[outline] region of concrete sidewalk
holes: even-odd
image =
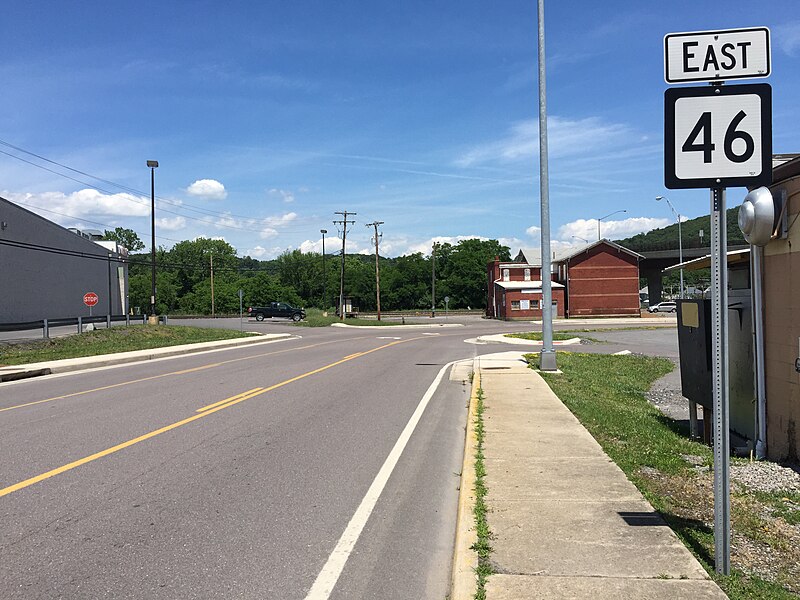
[[[296,337],[287,333],[260,335],[249,337],[181,345],[118,353],[18,365],[0,366],[0,382],[12,381],[39,376],[142,361],[187,354],[271,342]]]
[[[535,371],[529,369],[518,351],[475,358],[475,370],[484,393],[484,447],[489,525],[493,535],[491,561],[495,574],[487,578],[486,595],[487,600],[588,598],[687,599],[727,598],[663,520]],[[465,528],[475,528],[470,504],[470,510],[460,507],[452,600],[475,597],[473,563],[463,560]],[[465,470],[475,465],[465,457]],[[471,417],[468,438],[474,435]],[[471,585],[465,585],[463,579],[471,576]]]

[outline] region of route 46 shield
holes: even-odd
[[[772,172],[771,87],[767,84],[673,88],[665,90],[665,186],[670,189],[695,188],[714,188],[770,185]]]

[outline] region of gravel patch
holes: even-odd
[[[800,475],[796,467],[788,466],[766,461],[761,461],[744,464],[731,465],[730,470],[731,479],[752,490],[771,493],[778,492],[800,493]]]

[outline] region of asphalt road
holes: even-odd
[[[522,346],[465,344],[464,340],[485,333],[520,330],[520,324],[472,321],[461,327],[417,330],[379,329],[297,328],[282,322],[247,323],[248,330],[288,331],[303,336],[291,340],[0,385],[0,595],[4,598],[446,598],[448,588],[469,386],[465,371],[451,379],[447,363],[489,352],[526,349]],[[606,333],[610,343],[574,348],[593,351],[644,351],[644,347],[668,348],[676,336],[674,329],[644,332],[620,331]]]

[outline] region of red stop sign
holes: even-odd
[[[84,304],[91,307],[98,303],[99,299],[96,293],[92,292],[89,292],[84,295],[83,300]]]

